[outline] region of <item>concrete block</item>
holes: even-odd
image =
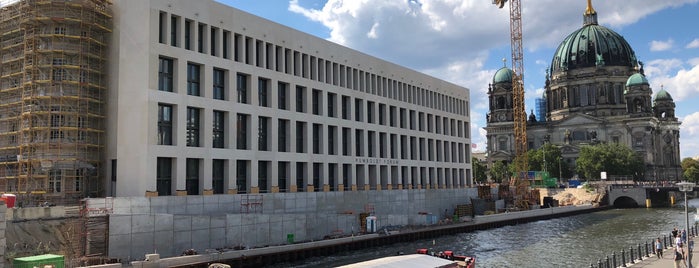
[[[174,216],[171,214],[155,214],[154,217],[155,221],[154,222],[155,227],[154,229],[156,232],[161,231],[173,231],[174,229]]]
[[[209,229],[210,227],[210,217],[208,216],[192,216],[192,225],[191,229],[194,230],[198,230]]]
[[[204,252],[206,248],[207,249],[210,249],[210,241],[212,238],[210,234],[210,229],[206,228],[208,229],[193,230],[191,234],[192,238],[192,248],[196,249],[200,252]]]
[[[132,215],[122,215],[112,214],[109,218],[109,235],[131,235],[131,221]]]
[[[123,235],[119,235],[110,233],[109,238],[109,245],[108,249],[110,257],[120,258],[126,260],[133,260],[140,257],[141,255],[136,256],[132,256],[130,248],[132,243],[130,234]]]
[[[141,214],[137,215],[132,215],[131,222],[131,233],[136,234],[142,235],[144,233],[150,233],[154,232],[155,228],[155,219],[154,215],[148,214],[146,215]]]
[[[227,243],[226,234],[226,230],[223,226],[219,228],[214,228],[210,229],[210,237],[209,239],[210,243],[209,247],[213,249],[226,247],[228,245]]]
[[[234,228],[228,226],[226,229],[226,235],[225,237],[227,246],[233,246],[242,245],[241,241],[242,239],[242,229],[239,225]]]
[[[242,215],[240,214],[227,214],[226,217],[226,227],[229,228],[240,228],[240,227],[242,224]]]
[[[186,214],[187,208],[187,199],[182,197],[173,196],[169,196],[167,197],[169,206],[168,209],[168,213],[175,214]]]
[[[112,203],[113,207],[113,213],[116,214],[126,214],[131,213],[131,199],[126,197],[122,197],[124,198],[114,198]],[[95,205],[98,206],[96,201]]]
[[[168,210],[169,203],[167,202],[172,199],[168,196],[158,196],[160,197],[156,197],[150,198],[151,213],[169,213]]]
[[[154,242],[154,252],[160,253],[162,257],[166,257],[175,256],[179,255],[182,252],[175,252],[173,247],[174,243],[174,231],[156,231],[153,238]]]
[[[184,250],[193,248],[192,239],[192,232],[190,231],[175,231],[174,234],[173,246],[173,250],[176,252],[181,252]]]
[[[227,224],[226,222],[226,218],[228,218],[224,215],[219,215],[215,216],[211,216],[210,219],[210,228],[225,228]]]
[[[173,219],[174,223],[174,230],[175,232],[184,231],[190,231],[192,228],[192,216],[184,215],[174,215]]]
[[[151,213],[150,208],[150,199],[145,197],[129,197],[130,201],[131,209],[130,208],[131,213],[138,214],[146,214]]]
[[[131,249],[130,256],[137,256],[141,255],[145,253],[155,253],[155,248],[154,233],[150,232],[151,233],[145,233],[133,234],[131,237],[132,244],[131,245]]]

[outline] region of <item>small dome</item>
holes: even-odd
[[[632,86],[645,85],[649,85],[649,83],[645,76],[639,73],[635,73],[629,77],[626,83],[627,88],[628,87]]]
[[[663,101],[673,101],[672,97],[671,96],[668,92],[663,89],[659,90],[661,91],[658,91],[654,99],[654,102]]]
[[[493,78],[493,84],[504,83],[512,83],[513,76],[514,72],[510,69],[506,67],[502,67],[502,68],[498,70],[495,74]]]

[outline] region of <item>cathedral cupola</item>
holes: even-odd
[[[650,116],[652,111],[651,100],[652,89],[651,89],[647,79],[642,73],[635,73],[627,79],[624,95],[627,105],[627,112],[632,116]]]
[[[661,86],[661,90],[657,92],[654,98],[653,103],[653,111],[655,116],[660,120],[678,120],[675,116],[675,105],[674,101],[669,93]]]

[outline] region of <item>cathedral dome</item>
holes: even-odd
[[[581,68],[597,66],[625,66],[634,67],[638,64],[634,51],[625,39],[617,33],[603,26],[598,25],[596,19],[586,20],[584,26],[567,36],[558,47],[554,55],[551,66],[553,73]]]
[[[626,83],[626,87],[642,85],[649,85],[649,83],[645,76],[644,75],[639,73],[635,73],[629,77]]]
[[[663,101],[673,101],[672,97],[671,96],[668,92],[663,89],[661,89],[656,95],[654,99],[654,102]]]
[[[493,78],[493,84],[504,83],[512,83],[513,76],[514,72],[510,69],[506,67],[502,67],[502,68],[498,70],[495,74]]]

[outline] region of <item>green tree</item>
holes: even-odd
[[[681,165],[683,172],[683,178],[688,181],[693,182],[699,182],[699,161],[696,160],[692,158],[686,158],[682,160]]]
[[[528,160],[529,170],[536,171],[548,171],[551,177],[561,177],[568,178],[572,176],[572,173],[567,164],[562,162],[562,155],[559,147],[551,144],[546,144],[538,149],[528,151]]]
[[[491,169],[489,171],[489,175],[494,181],[499,183],[504,181],[503,180],[507,181],[508,178],[509,180],[509,175],[508,167],[504,162],[500,161],[495,161],[492,165]]]
[[[472,161],[473,171],[474,181],[478,183],[482,183],[486,182],[487,178],[487,169],[486,165],[474,157],[472,157]]]
[[[577,161],[576,171],[585,178],[591,179],[600,177],[600,172],[605,171],[609,175],[639,175],[645,173],[645,167],[641,158],[632,150],[628,147],[617,143],[611,143],[609,144],[603,143],[601,144],[582,146]]]

